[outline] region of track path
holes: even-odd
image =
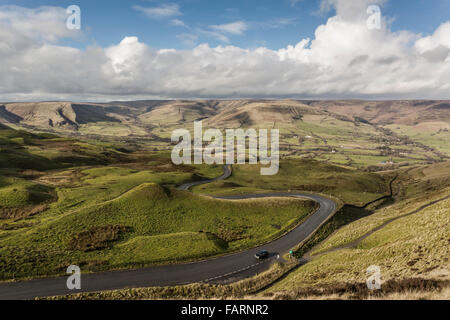
[[[384,222],[380,225],[367,232],[355,240],[354,240],[349,243],[331,248],[317,254],[311,255],[311,252],[307,253],[305,258],[308,260],[314,259],[329,253],[345,249],[357,248],[359,244],[367,238],[372,235],[376,232],[382,229],[391,223],[403,218],[419,213],[429,207],[446,200],[450,198],[450,195],[449,195],[442,198],[435,200],[423,205],[416,209],[408,213],[395,217],[391,218]],[[314,249],[310,251],[312,251],[316,248],[312,248]]]

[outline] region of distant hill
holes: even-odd
[[[353,101],[307,101],[285,100],[203,100],[195,101],[171,100],[150,101],[118,101],[101,104],[63,102],[9,103],[0,106],[0,118],[1,122],[20,123],[38,127],[64,127],[68,129],[76,130],[79,124],[85,124],[93,122],[108,122],[141,121],[145,123],[166,122],[180,122],[207,119],[209,124],[216,125],[269,124],[279,121],[284,122],[292,122],[300,119],[303,114],[324,114],[339,115],[353,120],[356,118],[380,125],[398,124],[405,125],[411,125],[426,121],[437,121],[450,122],[450,101]]]
[[[249,101],[227,102],[229,103],[222,102],[218,113],[207,121],[210,126],[229,127],[245,127],[249,126],[264,127],[276,127],[277,123],[285,125],[294,123],[296,121],[301,120],[303,115],[308,114],[324,114],[321,110],[313,108],[298,101],[285,100],[283,101]]]
[[[155,124],[160,124],[164,125],[178,123],[189,122],[214,116],[218,112],[215,108],[219,103],[212,101],[169,101],[171,102],[166,102],[153,106],[149,111],[139,115],[138,119],[144,123]]]
[[[19,123],[44,128],[53,127],[60,127],[71,130],[76,130],[80,124],[85,124],[95,122],[116,122],[173,123],[191,122],[195,120],[204,119],[211,125],[230,126],[273,124],[275,122],[293,122],[300,119],[305,114],[322,114],[339,115],[352,120],[357,119],[380,125],[398,124],[405,125],[412,125],[426,121],[437,121],[450,122],[450,101],[321,101],[269,100],[241,100],[157,101],[129,101],[98,104],[63,102],[9,103],[0,106],[0,121],[8,123]]]
[[[432,160],[450,155],[450,101],[409,100],[393,101],[380,101],[340,100],[336,101],[260,100],[164,100],[118,101],[103,103],[48,102],[26,103],[7,103],[0,105],[0,123],[63,135],[102,136],[111,139],[127,137],[131,139],[139,137],[151,140],[168,141],[173,130],[180,127],[191,129],[195,120],[203,120],[204,127],[224,129],[231,128],[279,128],[283,141],[282,146],[289,154],[300,155],[292,148],[303,145],[302,156],[313,157],[321,156],[317,153],[335,150],[339,152],[338,148],[355,150],[354,154],[366,157],[353,160],[375,165],[390,159],[374,158],[368,159],[372,154],[383,156],[401,155],[405,159],[413,160],[413,153],[420,153],[420,159]],[[352,163],[346,155],[323,158],[342,163]],[[386,149],[395,146],[395,150]]]
[[[412,125],[426,121],[441,121],[450,122],[450,101],[428,101],[424,100],[422,101],[321,101],[313,102],[309,105],[331,112],[354,118],[359,117],[367,120],[373,123],[381,125],[397,124],[406,125]]]
[[[124,106],[139,109],[143,109],[147,111],[147,112],[156,107],[160,105],[168,103],[174,100],[139,100],[137,101],[116,101],[108,102],[106,105]]]
[[[108,122],[119,122],[127,118],[116,112],[111,112],[107,108],[100,105],[82,104],[75,104],[68,102],[43,102],[41,103],[13,103],[0,106],[0,117],[3,122],[17,123],[31,126],[39,128],[63,128],[69,130],[77,130],[80,124],[103,121]]]

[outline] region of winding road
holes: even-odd
[[[279,238],[269,243],[243,251],[198,262],[160,266],[131,270],[114,271],[90,274],[82,274],[81,279],[81,290],[68,290],[66,286],[66,277],[51,278],[12,282],[0,284],[0,300],[11,299],[26,299],[75,293],[142,287],[179,285],[198,282],[219,283],[228,283],[240,280],[247,277],[253,276],[268,269],[273,262],[313,234],[317,229],[333,215],[336,210],[336,204],[331,200],[314,194],[294,193],[268,193],[264,194],[240,195],[225,197],[216,197],[220,199],[233,200],[254,199],[274,197],[284,197],[309,199],[318,203],[320,207],[301,224]],[[222,176],[211,180],[191,182],[178,187],[178,189],[187,191],[194,186],[225,179],[232,175],[230,166],[224,166],[224,172]],[[269,259],[260,262],[254,258],[254,254],[261,249],[268,250],[271,254]]]

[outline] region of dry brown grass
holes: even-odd
[[[450,300],[450,288],[447,287],[439,291],[422,291],[406,290],[401,292],[397,292],[389,293],[381,295],[372,295],[362,299],[365,300]],[[300,298],[303,300],[348,300],[352,299],[352,294],[341,294],[333,293],[335,294],[321,295],[311,295]]]
[[[369,265],[378,265],[381,269],[382,279],[387,285],[392,284],[394,289],[384,293],[385,296],[397,293],[401,295],[411,291],[417,292],[428,291],[410,279],[425,279],[422,283],[433,283],[433,281],[448,281],[444,274],[450,272],[449,258],[450,198],[436,203],[414,214],[398,219],[372,234],[353,247],[329,252],[315,258],[310,262],[293,272],[284,279],[267,290],[268,293],[290,295],[294,292],[300,292],[299,296],[305,297],[309,295],[311,288],[326,290],[320,295],[324,296],[340,294],[343,298],[353,295],[359,295],[351,290],[346,293],[342,284],[363,285],[367,277],[366,270]],[[405,210],[417,209],[422,205],[425,199],[404,201],[403,206],[394,205],[377,211],[371,216],[364,218],[341,229],[333,236],[328,239],[320,248],[333,248],[337,243],[345,244],[349,243],[359,236],[377,226],[388,217],[397,216]],[[435,195],[428,195],[428,202],[441,199],[443,195],[448,195],[448,191],[443,190]],[[430,291],[436,293],[441,289],[437,288]],[[336,288],[344,290],[336,292]],[[440,269],[440,274],[434,273]],[[395,290],[395,284],[400,286]]]
[[[107,248],[110,243],[114,241],[118,240],[121,234],[128,231],[129,227],[120,225],[116,226],[112,225],[105,225],[107,226],[94,227],[86,231],[80,232],[73,238],[69,244],[69,248],[72,250],[79,250],[85,252],[98,250],[102,249]]]
[[[18,221],[38,214],[48,209],[50,205],[46,204],[39,204],[41,205],[34,206],[14,207],[10,208],[6,207],[0,207],[0,219],[10,219],[13,221]]]
[[[83,173],[83,169],[89,168],[87,167],[78,168],[64,171],[51,172],[41,176],[36,180],[37,182],[48,185],[62,187],[74,187],[82,185],[82,178],[87,175]]]
[[[421,296],[425,293],[429,296],[439,297],[446,296],[450,288],[450,280],[440,280],[421,278],[407,278],[400,280],[391,279],[383,283],[380,290],[368,290],[366,283],[341,283],[303,288],[286,292],[265,295],[270,296],[274,299],[288,300],[297,299],[355,299],[359,300],[372,299],[391,299],[410,296],[417,297]]]

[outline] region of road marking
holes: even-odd
[[[231,275],[245,271],[257,266],[263,263],[264,263],[264,261],[262,262],[256,263],[252,265],[242,268],[238,270],[221,275],[204,280],[200,281],[203,282],[207,282],[221,278],[230,276]]]

